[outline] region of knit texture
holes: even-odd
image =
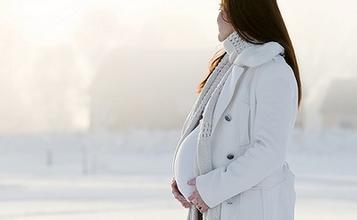
[[[222,89],[233,66],[233,62],[240,52],[249,47],[254,45],[242,39],[236,31],[234,31],[222,42],[226,53],[211,74],[201,92],[197,98],[190,112],[186,118],[182,129],[179,141],[176,148],[175,157],[179,146],[184,139],[197,125],[197,124],[201,118],[197,146],[197,167],[198,175],[202,175],[205,174],[213,169],[211,150],[211,142],[213,115],[216,105],[218,99]],[[221,205],[217,205],[216,207],[212,207],[208,211],[203,213],[203,220],[220,220]],[[191,205],[187,219],[190,220],[199,220],[199,210],[193,205]]]

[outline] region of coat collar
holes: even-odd
[[[220,96],[217,102],[215,111],[214,112],[212,133],[213,133],[218,122],[233,97],[234,92],[237,88],[237,84],[239,79],[246,69],[246,68],[258,66],[271,60],[276,56],[280,54],[283,55],[284,53],[284,48],[278,42],[272,41],[262,44],[238,44],[231,38],[226,38],[223,43],[224,48],[229,56],[229,61],[233,63],[232,67],[227,71],[231,71],[227,79],[226,83],[222,89]],[[237,40],[239,38],[232,38]]]
[[[269,41],[271,42],[267,42],[260,45],[255,45],[241,52],[237,57],[234,62],[235,63],[242,66],[246,66],[251,67],[258,66],[269,61],[278,55],[283,55],[284,57],[284,47],[279,44],[280,43],[273,41]]]
[[[240,66],[244,66],[251,67],[258,66],[270,60],[276,56],[280,54],[280,55],[284,55],[284,47],[275,41],[271,41],[261,44],[254,44],[246,41],[242,39],[238,33],[234,31],[224,40],[222,44],[223,44],[224,50],[228,53],[230,62],[236,64]]]
[[[254,46],[255,45],[251,43],[246,41],[242,38],[240,37],[239,33],[235,31],[226,37],[222,44],[225,50],[229,56],[229,62],[231,63],[235,62],[234,61],[241,52],[250,47]]]

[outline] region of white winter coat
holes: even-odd
[[[220,220],[294,220],[294,210],[296,194],[294,186],[295,182],[295,176],[290,169],[286,161],[287,143],[294,126],[298,110],[297,105],[298,92],[297,85],[292,68],[285,61],[283,56],[284,49],[279,43],[272,41],[264,44],[248,48],[242,51],[233,62],[234,66],[221,93],[214,112],[212,134],[212,157],[214,169],[207,173],[196,177],[196,187],[202,198],[209,207],[221,206]],[[238,70],[243,67],[247,67],[246,72]],[[210,208],[205,215],[209,219]]]

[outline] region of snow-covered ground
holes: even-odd
[[[179,131],[155,131],[133,130],[125,133],[79,134],[10,136],[0,137],[0,219],[51,220],[75,219],[138,220],[185,219],[188,210],[182,207],[172,196],[170,187],[171,175],[170,165]],[[333,220],[357,220],[357,131],[349,130],[327,130],[323,132],[304,132],[296,129],[290,143],[288,158],[291,170],[296,174],[297,200],[295,218],[300,220]]]

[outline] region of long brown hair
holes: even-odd
[[[222,9],[227,15],[229,22],[243,39],[251,43],[258,44],[262,44],[271,41],[277,42],[284,47],[285,58],[286,62],[290,65],[293,70],[298,88],[298,107],[299,109],[302,96],[300,74],[293,46],[283,19],[278,6],[275,0],[257,0],[253,1],[249,0],[221,0],[220,4]],[[197,93],[201,92],[207,80],[226,52],[222,49],[215,53],[213,57],[210,59],[209,64],[208,73],[204,80],[201,81],[197,88]]]

